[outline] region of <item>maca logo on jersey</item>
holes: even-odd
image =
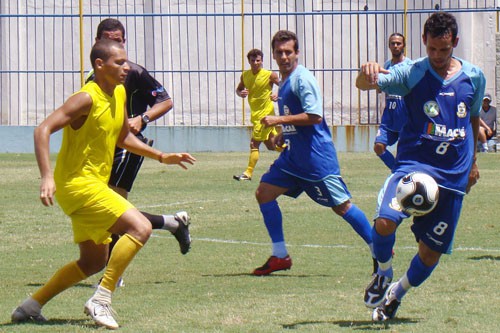
[[[444,125],[436,124],[432,123],[428,123],[426,131],[426,134],[428,134],[432,136],[448,138],[465,138],[465,128],[463,127],[461,128],[449,129]]]
[[[423,110],[426,115],[430,117],[436,117],[439,113],[440,111],[439,106],[436,101],[431,100],[426,102],[423,107]]]

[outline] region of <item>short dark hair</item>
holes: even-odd
[[[294,49],[295,52],[297,52],[299,48],[299,45],[297,37],[295,33],[287,30],[280,30],[273,36],[272,41],[272,49],[274,52],[275,43],[278,42],[284,42],[292,40],[295,42]]]
[[[261,50],[254,48],[249,51],[247,55],[247,59],[250,60],[251,57],[254,57],[261,56],[259,57],[263,58],[263,52]]]
[[[104,31],[113,31],[120,30],[122,33],[124,39],[125,37],[125,29],[123,25],[119,20],[111,18],[107,18],[100,22],[97,28],[97,32],[96,37],[97,39],[101,39]]]
[[[105,39],[104,39],[97,41],[93,46],[90,53],[90,60],[93,68],[95,69],[95,62],[98,58],[103,60],[104,61],[108,60],[111,55],[111,51],[112,47],[116,47],[122,49],[124,49],[123,45],[117,41]]]
[[[455,41],[458,34],[458,27],[456,19],[452,14],[445,12],[436,12],[431,15],[426,21],[424,25],[424,37],[428,34],[433,38],[446,36],[446,35],[450,34],[452,38],[452,42],[456,42]]]
[[[406,46],[406,41],[404,35],[398,32],[396,32],[392,33],[389,37],[389,42],[390,44],[390,39],[393,37],[401,37],[403,40],[403,46]]]

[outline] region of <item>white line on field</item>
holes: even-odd
[[[219,239],[209,238],[192,238],[192,240],[198,241],[215,243],[234,244],[248,245],[265,246],[270,246],[270,243],[266,243],[246,241],[234,240]],[[341,244],[330,245],[310,244],[287,244],[287,247],[319,248],[360,248],[357,246],[353,246]],[[500,249],[492,248],[470,247],[458,247],[453,249],[454,252],[487,252],[500,253]],[[416,246],[411,246],[399,247],[398,245],[397,249],[412,250],[416,250]],[[153,237],[164,238],[170,238],[170,236],[165,236],[156,234],[152,234]]]
[[[212,202],[224,202],[232,200],[233,199],[219,199],[215,200],[206,199],[202,200],[199,200],[179,202],[170,202],[161,204],[151,205],[147,205],[137,206],[138,209],[141,210],[149,208],[169,207],[170,206],[184,206],[192,204],[202,204]]]

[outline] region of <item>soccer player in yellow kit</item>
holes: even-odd
[[[243,72],[236,90],[236,94],[243,98],[247,97],[251,112],[251,121],[253,126],[252,135],[250,143],[250,155],[247,169],[240,175],[233,176],[234,179],[240,181],[247,180],[251,180],[254,170],[259,158],[259,147],[262,141],[269,150],[276,150],[281,151],[281,148],[275,146],[273,139],[277,134],[276,126],[266,127],[259,122],[264,116],[274,115],[274,109],[273,100],[277,100],[277,96],[272,94],[272,88],[274,84],[279,85],[279,78],[277,74],[262,67],[263,55],[262,51],[258,49],[253,49],[248,52],[247,57],[251,69]]]
[[[125,108],[126,94],[123,84],[129,69],[126,52],[120,43],[110,40],[101,40],[93,46],[90,56],[96,79],[88,83],[51,114],[35,129],[34,136],[36,156],[41,175],[40,198],[45,206],[53,205],[55,195],[63,211],[71,218],[75,243],[79,244],[80,258],[63,266],[40,288],[15,309],[11,316],[12,322],[23,322],[28,321],[43,322],[48,320],[41,314],[41,308],[51,299],[66,289],[100,271],[105,267],[108,254],[108,245],[111,233],[122,235],[112,251],[103,278],[92,297],[85,303],[84,310],[98,325],[113,329],[118,328],[111,305],[111,297],[118,280],[134,257],[151,236],[151,224],[134,206],[108,186],[115,145],[141,155],[158,160],[160,163],[173,164],[186,168],[185,163],[193,164],[195,159],[188,153],[170,154],[161,152],[140,141],[129,129]],[[50,134],[64,128],[62,145],[58,156],[54,175],[51,170],[49,152]]]

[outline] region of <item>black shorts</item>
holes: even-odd
[[[123,189],[130,192],[139,170],[145,157],[134,154],[117,146],[115,150],[114,159],[109,184],[110,185]],[[153,144],[153,140],[148,139],[140,135],[136,137],[151,147]]]

